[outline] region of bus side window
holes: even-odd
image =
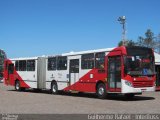
[[[26,60],[20,60],[19,63],[19,71],[26,71]]]
[[[56,57],[50,57],[52,58],[48,58],[48,71],[52,70],[56,70],[57,66],[57,64]]]
[[[35,60],[27,60],[27,71],[35,71]]]
[[[100,69],[104,69],[104,65],[105,61],[104,63],[105,55],[105,53],[103,52],[99,53],[96,53],[95,56],[95,68]]]
[[[16,71],[19,71],[19,62],[17,60],[15,63],[15,67]]]
[[[67,57],[65,56],[61,56],[57,58],[57,69],[60,70],[67,70]]]
[[[82,55],[81,60],[82,58],[81,65],[82,65],[81,68],[84,69],[93,69],[94,67],[94,53],[88,53],[90,54],[86,54]]]

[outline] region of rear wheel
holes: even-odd
[[[58,87],[56,82],[52,82],[51,87],[51,94],[57,94],[58,92]]]
[[[21,82],[17,81],[15,83],[15,89],[16,91],[20,91],[21,90],[20,83]]]
[[[96,93],[98,97],[98,98],[103,99],[105,99],[107,94],[106,93],[106,89],[105,84],[101,83],[99,83],[97,87]]]
[[[27,89],[23,87],[22,86],[21,91],[25,91]]]

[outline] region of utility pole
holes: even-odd
[[[126,23],[125,25],[126,21],[126,17],[124,16],[122,16],[118,18],[118,20],[120,23],[121,25],[122,23],[122,41],[124,46],[125,46],[127,41],[126,40]]]

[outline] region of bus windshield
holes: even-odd
[[[127,74],[134,76],[144,76],[153,75],[155,74],[154,65],[154,56],[151,54],[153,54],[151,49],[147,48],[139,48],[139,46],[137,50],[137,47],[134,51],[133,49],[129,50],[128,51],[128,55],[126,57],[126,66],[125,64]]]

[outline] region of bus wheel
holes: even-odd
[[[106,89],[105,84],[101,83],[99,84],[98,84],[97,88],[96,93],[98,97],[98,98],[103,99],[107,98],[106,97]]]
[[[58,92],[58,87],[56,82],[52,82],[51,87],[51,94],[57,94]]]
[[[23,87],[19,89],[21,89],[21,91],[25,91],[27,89]]]
[[[133,99],[135,95],[132,93],[128,93],[130,94],[125,94],[125,97],[128,99]]]
[[[17,81],[15,83],[15,89],[16,91],[20,91],[21,90],[20,83],[21,82]]]

